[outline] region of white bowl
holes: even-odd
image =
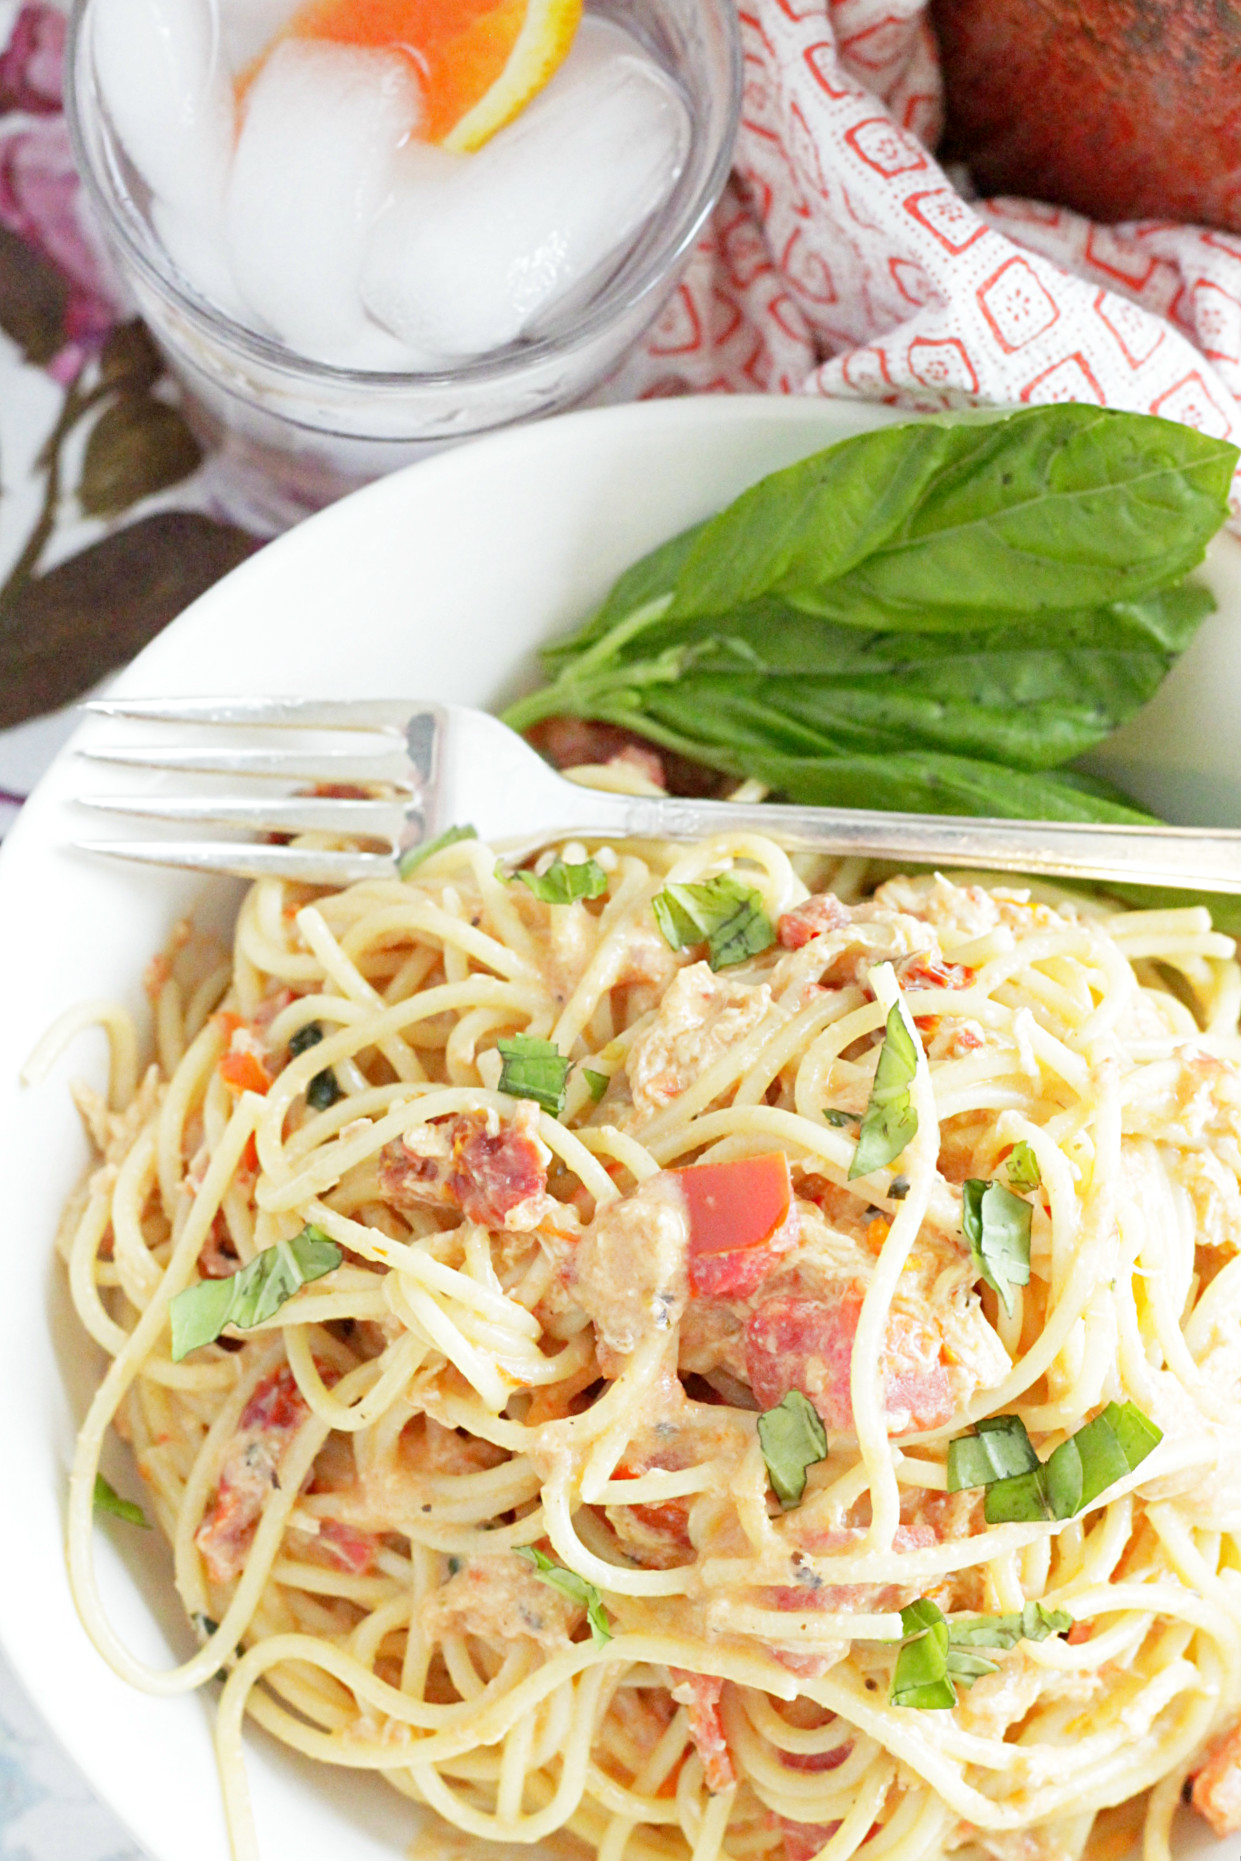
[[[635,556],[724,503],[759,476],[839,438],[901,417],[865,404],[759,398],[680,400],[580,414],[506,432],[374,484],[272,544],[200,600],[139,657],[119,684],[129,694],[411,695],[490,706],[534,672],[533,648],[584,614]],[[20,1089],[17,1072],[42,1030],[71,1003],[103,995],[141,1006],[141,971],[187,909],[227,919],[233,891],[186,876],[110,866],[71,850],[69,842],[99,829],[72,806],[90,778],[69,747],[40,786],[0,853],[0,1207],[4,1214],[0,1339],[0,1413],[6,1418],[4,1528],[0,1533],[0,1639],[43,1713],[90,1779],[156,1861],[227,1861],[206,1706],[198,1697],[164,1702],[134,1692],[108,1670],[81,1630],[69,1597],[62,1552],[62,1514],[74,1426],[101,1366],[75,1321],[51,1250],[59,1208],[89,1159],[66,1089],[70,1075],[103,1076],[103,1037],[88,1035],[38,1089]],[[1241,546],[1220,539],[1207,569],[1221,606],[1155,702],[1100,761],[1152,806],[1201,822],[1241,822],[1241,709],[1234,694],[1241,662]],[[250,1762],[264,1861],[394,1861],[417,1833],[417,1813],[378,1779],[307,1765],[252,1732]],[[119,1525],[100,1534],[100,1569],[114,1618],[147,1659],[173,1664],[190,1650],[163,1542]],[[418,1843],[428,1857],[470,1848],[436,1825]]]

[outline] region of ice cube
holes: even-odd
[[[560,307],[583,298],[618,261],[672,190],[689,151],[690,121],[682,96],[665,73],[622,29],[590,16],[583,21],[569,57],[543,93],[475,155],[447,158],[412,142],[398,157],[394,190],[374,229],[362,274],[362,297],[374,318],[419,351],[454,360],[491,352],[544,325]]]
[[[394,155],[416,126],[421,97],[411,64],[399,54],[291,38],[280,43],[263,65],[249,92],[226,200],[225,229],[230,270],[243,297],[289,346],[312,358],[348,366],[344,358],[365,337],[366,321],[359,293],[359,277],[367,238],[390,183]]]
[[[183,279],[202,297],[237,321],[253,323],[254,319],[241,299],[230,271],[218,222],[213,225],[156,199],[152,205],[151,216],[154,229],[164,250]]]
[[[153,193],[189,216],[218,218],[234,131],[233,92],[221,59],[216,12],[211,0],[105,0],[92,11],[94,61],[103,100],[125,150]]]
[[[303,5],[305,0],[220,0],[220,27],[225,63],[234,76],[241,74],[269,47]]]

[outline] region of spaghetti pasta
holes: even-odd
[[[81,1097],[102,1161],[67,1213],[61,1241],[78,1314],[110,1362],[82,1429],[72,1479],[68,1547],[75,1599],[102,1654],[137,1687],[173,1695],[226,1671],[217,1742],[237,1857],[255,1855],[243,1766],[244,1716],[323,1763],[375,1772],[473,1837],[533,1843],[562,1830],[606,1861],[916,1860],[948,1853],[1077,1861],[1101,1816],[1145,1798],[1146,1861],[1168,1861],[1172,1812],[1187,1776],[1216,1828],[1241,1824],[1241,1767],[1229,1739],[1241,1709],[1241,970],[1204,909],[1125,912],[1043,888],[895,877],[799,858],[750,833],[699,844],[595,847],[599,882],[560,904],[509,880],[477,840],[447,845],[408,879],[322,893],[263,880],[245,898],[229,966],[186,937],[152,975],[160,1059],[139,1078],[137,1036],[118,1009],[104,1010],[116,1069],[109,1103]],[[169,1673],[142,1665],[107,1622],[92,1570],[92,1501],[101,1448],[113,1427],[131,1445],[201,1646]],[[714,970],[692,910],[747,895],[749,955]],[[996,1423],[1024,1471],[961,1481],[978,1421]],[[174,1356],[171,1322],[223,1288],[212,1337]],[[1090,1452],[1146,1429],[1139,1451],[1092,1484]],[[1064,1510],[1052,1455],[1072,1441],[1083,1499]],[[907,1674],[948,1648],[934,1706]]]

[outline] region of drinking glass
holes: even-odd
[[[675,286],[727,178],[740,105],[741,53],[735,0],[591,0],[590,11],[625,28],[678,84],[690,115],[691,137],[686,162],[671,194],[612,272],[556,334],[523,341],[449,369],[389,373],[334,367],[299,355],[280,341],[247,328],[208,300],[181,274],[153,228],[149,194],[113,131],[93,64],[92,10],[110,0],[74,0],[67,67],[67,112],[78,168],[123,278],[183,390],[186,416],[214,456],[217,481],[231,515],[255,528],[274,532],[375,477],[457,440],[574,405],[598,387],[654,321]]]

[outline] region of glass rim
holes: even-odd
[[[440,370],[374,370],[344,367],[304,357],[279,340],[247,328],[178,278],[153,237],[148,250],[133,231],[94,159],[81,109],[86,17],[97,0],[72,0],[66,53],[64,109],[75,165],[107,236],[118,242],[126,260],[152,290],[195,324],[199,332],[252,362],[300,379],[357,390],[421,387],[442,388],[516,378],[543,365],[567,358],[631,315],[683,267],[729,177],[741,108],[744,73],[739,19],[730,0],[718,0],[717,10],[726,34],[730,85],[722,131],[701,185],[642,263],[636,276],[615,293],[607,286],[570,332],[525,342]]]

